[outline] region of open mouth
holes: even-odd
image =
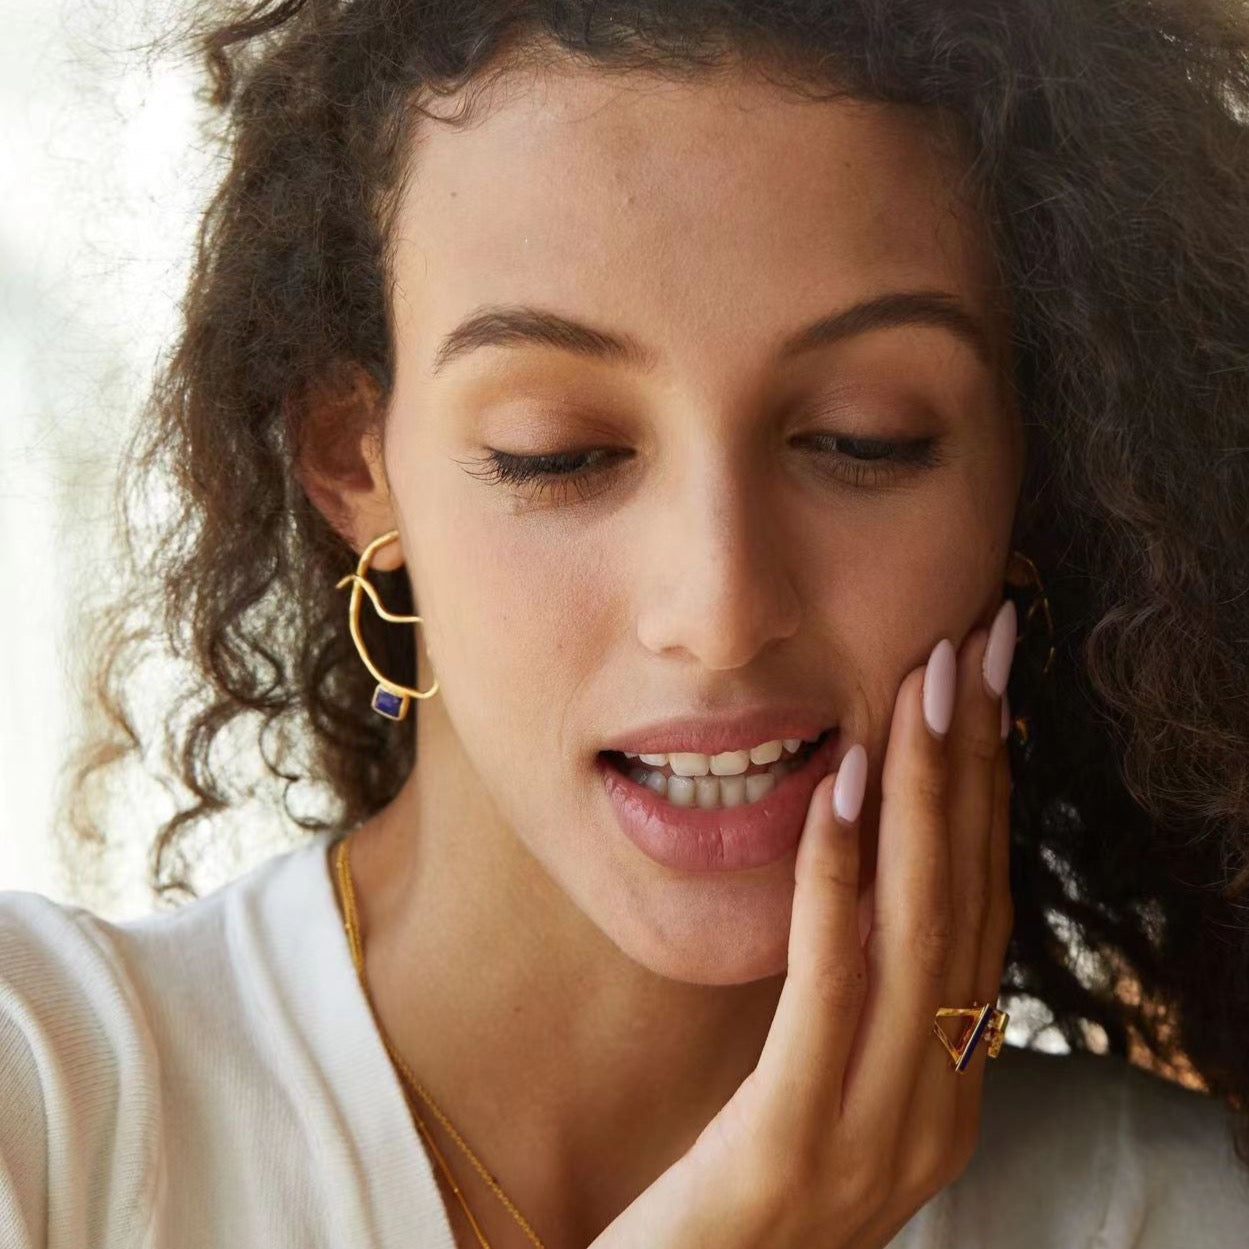
[[[745,772],[729,776],[708,775],[688,777],[675,775],[669,766],[658,767],[644,764],[617,751],[604,751],[599,754],[611,767],[634,783],[649,789],[658,797],[676,806],[709,808],[732,807],[756,802],[767,796],[786,775],[803,767],[835,731],[835,725],[822,732],[814,742],[804,742],[798,751],[792,754],[785,752],[780,759],[768,764],[750,764]]]

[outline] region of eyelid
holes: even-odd
[[[587,488],[598,483],[606,490],[621,458],[631,458],[631,453],[614,448],[590,447],[583,450],[564,449],[531,454],[508,452],[490,448],[479,462],[484,466],[482,472],[466,471],[498,486],[529,487],[531,501],[560,492],[563,503],[574,488],[584,502],[602,491],[586,494]],[[904,438],[863,438],[840,434],[824,433],[805,436],[809,442],[828,442],[869,447],[880,454],[852,455],[838,449],[823,453],[829,462],[817,465],[817,471],[854,489],[887,490],[905,485],[915,474],[943,466],[947,458],[939,435]]]

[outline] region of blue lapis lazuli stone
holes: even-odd
[[[394,719],[399,718],[403,707],[403,698],[387,690],[379,685],[375,691],[372,704],[373,708],[380,713]]]

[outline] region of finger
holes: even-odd
[[[937,717],[942,734],[947,731],[953,707],[956,658],[952,643],[943,637],[933,649],[925,666],[907,675],[897,695],[882,774],[873,924],[866,949],[870,990],[858,1038],[849,1062],[846,1113],[879,1139],[900,1134],[925,1046],[932,1044],[931,1021],[944,986],[950,937],[950,868],[946,813],[946,741],[925,722],[924,707]]]
[[[1001,983],[1006,951],[1013,922],[1013,912],[1009,884],[1010,774],[1007,748],[1004,742],[1000,747],[994,766],[994,802],[989,851],[990,898],[985,922],[976,982],[976,1001],[996,1003]],[[983,1087],[983,1078],[962,1081],[956,1114],[959,1141],[973,1143],[979,1132]],[[989,1061],[987,1038],[982,1038],[967,1072],[974,1068],[981,1074]]]
[[[942,1006],[965,1007],[987,1000],[996,1005],[996,984],[987,998],[982,996],[981,955],[988,928],[991,841],[998,811],[999,764],[1004,752],[1000,731],[1001,704],[982,679],[983,661],[991,631],[981,628],[967,637],[959,656],[959,682],[954,717],[949,736],[949,815],[954,932]],[[968,1065],[960,1072],[953,1070],[951,1057],[931,1031],[908,1114],[909,1123],[925,1127],[911,1134],[898,1164],[899,1187],[906,1194],[922,1194],[944,1185],[961,1173],[978,1136],[983,1075],[988,1046],[984,1038],[978,1040]],[[955,1045],[973,1021],[957,1016],[936,1022]],[[999,627],[1014,636],[1013,617]]]
[[[1014,909],[1010,878],[1011,790],[1010,754],[1007,745],[1002,745],[995,766],[996,781],[993,819],[989,850],[989,903],[976,982],[979,1000],[986,1000],[999,992],[1014,921]]]
[[[821,779],[815,787],[799,844],[795,867],[795,888],[789,936],[787,975],[757,1069],[767,1088],[779,1091],[776,1102],[800,1113],[801,1121],[827,1128],[828,1115],[839,1113],[845,1062],[857,1027],[866,986],[866,963],[860,943],[859,886],[860,864],[858,814],[866,777],[866,753],[857,743],[844,754],[837,772]],[[834,793],[852,819],[845,823],[834,812]]]
[[[1017,639],[1017,615],[1014,603],[1008,598],[1001,605],[988,632],[976,631],[966,647],[961,677],[960,702],[953,731],[957,737],[959,762],[951,781],[958,793],[951,805],[951,836],[955,854],[955,944],[943,1005],[967,1007],[988,1001],[996,1008],[1000,972],[989,986],[982,973],[982,953],[989,939],[988,912],[993,891],[990,881],[991,840],[1002,797],[999,790],[998,768],[1005,749],[1001,728],[1004,704],[997,690],[1005,691]],[[977,1042],[970,1061],[959,1075],[961,1083],[978,1087],[989,1047],[983,1038]],[[932,1066],[949,1070],[949,1057],[939,1045]],[[948,1022],[962,1024],[948,1033],[955,1042],[967,1025],[965,1016]]]
[[[1015,636],[1015,608],[1008,599],[991,633],[983,628],[974,631],[960,650],[956,706],[948,740],[950,793],[947,805],[951,848],[953,940],[943,1005],[971,1006],[980,984],[980,957],[989,896],[989,854],[995,802],[995,770],[1001,750],[1001,698],[991,690],[981,674],[991,636],[1000,644],[1012,644]],[[938,1057],[949,1060],[938,1043],[932,1047]]]

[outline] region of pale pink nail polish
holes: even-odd
[[[1000,607],[991,627],[983,661],[983,675],[986,687],[992,697],[1000,697],[1005,690],[1008,680],[1016,642],[1017,616],[1013,600],[1007,598]]]
[[[925,720],[931,732],[943,738],[950,725],[954,707],[956,676],[956,654],[952,643],[946,638],[942,638],[934,647],[926,666],[923,685],[923,710]]]
[[[845,823],[853,823],[858,817],[864,799],[867,765],[866,751],[861,743],[855,743],[842,759],[834,785],[833,803],[835,814]]]

